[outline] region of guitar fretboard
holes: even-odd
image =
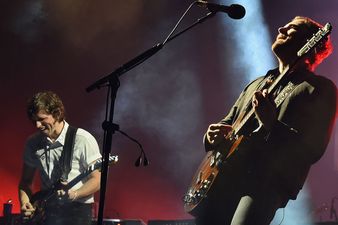
[[[101,168],[102,160],[103,159],[98,159],[95,163],[91,165],[83,172],[68,183],[65,187],[66,190],[68,190],[70,189],[79,182],[86,177],[95,170]],[[116,163],[118,160],[118,156],[109,156],[109,164]]]

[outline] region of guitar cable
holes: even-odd
[[[138,167],[142,164],[144,166],[148,166],[149,164],[149,160],[147,158],[144,150],[143,147],[140,142],[130,136],[126,133],[122,131],[119,129],[116,131],[119,132],[123,135],[127,137],[129,139],[134,142],[139,146],[140,150],[140,154],[138,158],[136,160],[134,164],[137,168]]]

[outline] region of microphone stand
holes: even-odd
[[[116,69],[108,75],[96,81],[85,89],[88,93],[96,89],[100,89],[101,87],[108,86],[108,90],[106,108],[106,120],[101,124],[104,131],[103,144],[103,162],[101,166],[101,172],[100,195],[98,217],[97,221],[97,225],[102,225],[103,221],[103,214],[107,180],[108,170],[109,154],[111,149],[112,143],[112,136],[115,132],[119,130],[119,125],[114,123],[113,124],[114,113],[114,109],[117,92],[120,85],[119,77],[130,70],[143,62],[152,56],[157,52],[164,47],[164,45],[195,26],[214,16],[216,12],[209,12],[204,16],[186,28],[176,34],[172,36],[173,32],[174,32],[181,21],[193,5],[197,4],[197,0],[190,5],[181,17],[173,29],[162,43],[158,43],[149,49],[145,51],[121,66]]]
[[[337,198],[338,200],[338,197],[333,197],[331,201],[330,214],[330,219],[333,219],[334,216],[334,221],[337,222],[338,220],[337,213],[335,209],[334,203]]]

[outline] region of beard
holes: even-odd
[[[52,138],[56,130],[56,125],[57,121],[56,120],[51,123],[52,124],[47,123],[43,124],[43,126],[44,127],[40,128],[40,132],[44,135],[50,138]]]
[[[42,133],[44,135],[49,137],[51,133],[51,127],[48,125],[44,125],[43,127],[39,129],[40,133]]]
[[[298,35],[296,36],[290,37],[282,36],[278,37],[272,45],[271,48],[276,57],[286,62],[291,62],[297,58],[297,52],[305,45],[307,41],[306,40],[305,35]]]
[[[283,40],[276,40],[272,45],[271,49],[277,58],[286,63],[289,63],[294,61],[297,57],[297,52],[301,47],[299,44],[291,41]]]

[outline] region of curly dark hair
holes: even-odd
[[[35,94],[33,97],[28,100],[27,107],[27,112],[28,118],[32,121],[36,121],[36,115],[39,111],[43,111],[48,114],[50,114],[59,122],[63,121],[65,118],[65,109],[63,104],[62,101],[58,95],[51,91],[43,91],[45,92],[40,92]]]

